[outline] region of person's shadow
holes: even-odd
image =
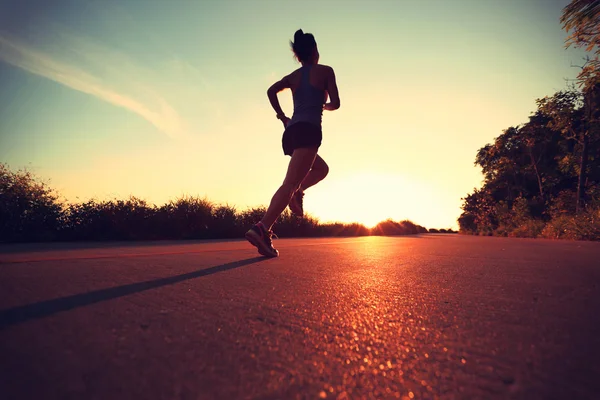
[[[43,301],[0,311],[0,330],[19,323],[52,315],[57,313],[124,296],[143,291],[177,283],[183,281],[210,275],[220,272],[237,268],[268,259],[264,257],[254,257],[252,258],[233,262],[212,267],[178,275],[114,287]]]

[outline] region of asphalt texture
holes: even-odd
[[[600,243],[437,235],[424,235],[413,237],[382,237],[274,240],[281,257],[264,259],[245,241],[96,244],[59,244],[0,246],[0,397],[4,399],[288,399],[595,399],[600,398]]]

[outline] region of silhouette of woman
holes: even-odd
[[[321,126],[323,110],[333,111],[341,106],[333,68],[319,64],[319,54],[314,36],[299,29],[294,36],[294,41],[290,43],[297,60],[301,63],[301,67],[272,85],[266,92],[278,119],[282,121],[285,129],[282,140],[283,153],[292,156],[283,183],[273,196],[269,206],[261,221],[252,227],[245,235],[246,239],[257,248],[260,254],[270,257],[277,257],[280,253],[272,246],[272,226],[288,205],[293,214],[303,216],[303,201],[304,191],[322,180],[328,173],[328,166],[317,153],[322,141],[322,131]],[[289,87],[293,94],[294,111],[291,119],[286,116],[279,105],[277,93]],[[326,103],[328,95],[330,100]]]

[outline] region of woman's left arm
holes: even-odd
[[[281,120],[285,127],[289,119],[282,110],[277,97],[278,92],[290,87],[289,76],[286,76],[279,81],[273,84],[267,91],[267,95],[271,104],[277,115],[277,118]]]

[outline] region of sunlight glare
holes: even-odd
[[[311,200],[314,215],[320,218],[325,222],[358,222],[370,228],[387,219],[391,218],[397,221],[405,219],[410,219],[419,223],[427,208],[423,199],[430,199],[431,195],[427,189],[399,175],[388,174],[375,172],[360,172],[330,182],[318,189],[316,187]],[[328,216],[326,220],[321,215]]]

